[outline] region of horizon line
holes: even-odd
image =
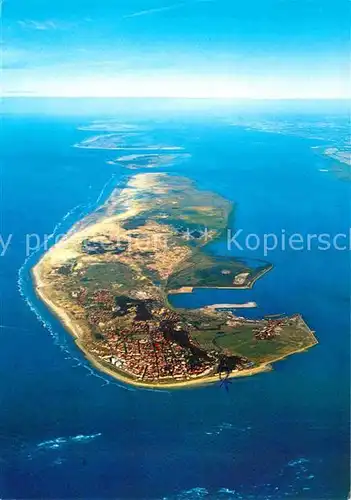
[[[153,100],[157,99],[168,100],[187,100],[206,101],[210,100],[225,101],[255,101],[259,100],[268,101],[282,101],[286,100],[291,101],[304,101],[308,100],[323,101],[350,101],[351,97],[326,97],[309,97],[311,96],[303,97],[259,97],[209,97],[181,96],[98,96],[94,95],[88,96],[77,96],[73,95],[69,96],[55,95],[50,96],[44,95],[31,95],[23,93],[25,94],[0,95],[0,99],[14,99],[18,98],[33,99],[133,99],[137,100],[142,99],[148,99]]]

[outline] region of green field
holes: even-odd
[[[128,266],[122,263],[116,262],[111,263],[108,262],[104,263],[100,263],[91,265],[84,269],[83,273],[79,278],[79,283],[91,291],[98,289],[110,289],[108,290],[118,289],[118,293],[127,293],[137,285],[138,278],[135,272]]]
[[[251,268],[244,262],[235,258],[212,256],[207,254],[202,251],[198,251],[188,260],[182,263],[181,268],[173,273],[169,278],[166,286],[167,290],[175,290],[184,287],[189,287],[228,288],[237,286],[233,283],[236,275],[244,272],[249,274],[247,281],[251,282],[259,274],[264,270],[270,268],[269,264],[258,267]]]
[[[303,321],[299,319],[286,319],[282,328],[274,339],[261,340],[257,340],[254,335],[256,330],[266,326],[265,320],[255,323],[245,323],[238,327],[234,328],[225,327],[220,330],[201,330],[192,332],[192,337],[204,348],[208,350],[213,349],[239,356],[244,356],[257,363],[269,362],[314,345],[315,339],[313,335]]]

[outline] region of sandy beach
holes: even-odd
[[[31,271],[32,276],[34,283],[34,288],[37,295],[47,306],[52,313],[58,318],[68,331],[72,334],[75,339],[79,339],[83,334],[81,327],[73,322],[68,313],[54,304],[54,303],[44,292],[45,285],[44,285],[39,272],[38,268],[40,261]]]

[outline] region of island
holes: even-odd
[[[190,179],[161,173],[141,173],[130,178],[123,188],[115,189],[105,203],[80,221],[58,242],[46,252],[32,270],[36,292],[74,337],[76,343],[91,363],[100,370],[129,384],[153,388],[174,388],[214,382],[220,378],[251,375],[271,369],[271,364],[292,354],[306,350],[317,343],[316,337],[299,313],[289,317],[280,315],[254,320],[237,315],[236,308],[255,307],[256,303],[236,304],[217,304],[193,310],[174,308],[171,303],[172,293],[188,293],[197,288],[249,288],[273,267],[269,263],[260,261],[256,263],[237,258],[212,255],[207,246],[216,239],[224,238],[235,209],[232,203],[217,194],[198,189]]]
[[[319,171],[327,173],[330,172],[335,174],[338,179],[345,181],[351,181],[351,147],[350,142],[340,141],[340,144],[336,144],[332,146],[328,147],[322,146],[313,146],[313,150],[318,154],[331,160],[330,165],[327,164],[328,168],[320,168]]]
[[[342,149],[335,147],[331,147],[324,150],[324,154],[329,157],[334,159],[349,166],[351,166],[351,148],[350,146],[347,148],[345,147]]]
[[[107,133],[91,136],[78,143],[73,146],[77,148],[88,149],[115,150],[122,150],[137,151],[141,150],[148,151],[183,151],[183,147],[161,142],[152,136],[132,132],[128,133],[113,133],[107,134]]]
[[[130,132],[144,132],[149,130],[148,126],[132,123],[123,123],[118,120],[108,119],[106,120],[93,120],[90,124],[86,125],[82,125],[78,127],[78,130],[84,131],[109,132],[129,133]]]
[[[165,166],[169,166],[190,159],[191,155],[187,153],[170,154],[166,154],[152,153],[148,154],[142,153],[144,154],[137,154],[123,155],[118,157],[114,160],[108,160],[106,164],[115,165],[120,165],[130,170],[135,170],[143,168],[151,169],[158,168]]]

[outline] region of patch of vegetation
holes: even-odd
[[[116,289],[123,293],[129,291],[135,287],[135,283],[137,279],[136,273],[128,266],[119,262],[111,263],[107,262],[105,263],[99,263],[90,265],[84,269],[83,273],[80,277],[80,281],[82,285],[90,290],[107,289],[111,290]]]
[[[76,259],[72,259],[67,261],[62,266],[57,269],[57,273],[63,276],[70,276],[73,271],[77,263]]]
[[[192,256],[189,260],[182,263],[182,268],[177,271],[170,276],[167,283],[167,290],[174,290],[183,287],[209,287],[222,288],[234,287],[234,279],[236,275],[244,272],[249,274],[251,280],[257,273],[261,272],[264,267],[253,269],[247,266],[245,262],[232,258],[211,256],[199,251]]]
[[[255,339],[255,333],[257,329],[264,326],[264,321],[257,323],[245,323],[235,328],[230,328],[226,327],[219,331],[204,330],[192,332],[192,337],[197,341],[199,345],[206,349],[216,348],[217,350],[239,356],[245,357],[256,363],[270,362],[287,355],[312,345],[312,338],[305,326],[294,323],[289,324],[287,321],[277,335],[273,339],[259,340]]]

